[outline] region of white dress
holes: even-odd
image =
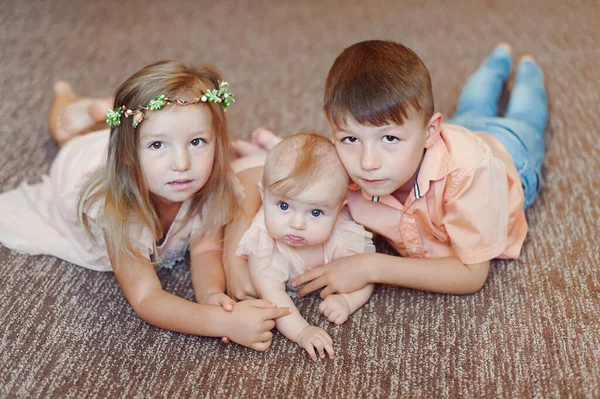
[[[104,166],[109,133],[109,129],[105,129],[70,140],[57,155],[52,165],[49,175],[43,175],[41,183],[33,184],[22,183],[18,188],[0,194],[0,243],[15,251],[32,255],[44,254],[54,256],[83,267],[99,271],[112,271],[101,226],[99,222],[104,205],[98,201],[85,213],[91,221],[90,225],[95,241],[92,241],[81,224],[77,215],[77,208],[80,188],[90,173]],[[186,215],[190,200],[183,203],[163,242],[155,247],[151,231],[140,225],[131,227],[131,242],[138,246],[140,253],[151,260],[160,259],[162,267],[171,267],[178,261],[184,259],[188,246],[190,237],[200,232],[203,225],[198,216],[182,227],[182,220]],[[218,238],[211,238],[202,243],[202,250],[221,250],[222,244]]]
[[[258,267],[262,274],[280,282],[288,282],[311,269],[297,251],[293,248],[275,241],[268,233],[266,228],[263,207],[259,211],[254,218],[251,225],[241,239],[235,255],[247,257],[252,254],[259,263]],[[375,252],[375,247],[372,241],[372,233],[368,232],[363,226],[353,221],[345,207],[337,219],[330,237],[323,245],[323,261],[321,266],[333,260],[352,255]],[[286,288],[289,295],[294,296],[295,289],[288,283]]]

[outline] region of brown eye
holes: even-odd
[[[159,141],[155,141],[157,142],[152,142],[149,147],[156,150],[161,149],[163,147],[163,143]]]

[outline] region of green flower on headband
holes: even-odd
[[[121,117],[123,113],[123,109],[121,108],[115,108],[114,110],[110,109],[108,111],[106,117],[106,123],[112,128],[114,128],[120,125],[121,121]]]
[[[166,103],[164,94],[162,94],[155,97],[151,100],[147,106],[148,110],[158,110],[162,109],[165,105]]]
[[[230,107],[229,106],[233,103],[235,103],[235,99],[233,97],[233,93],[229,93],[229,84],[224,81],[220,83],[220,87],[218,93],[219,97],[222,98],[224,108]]]
[[[214,103],[220,103],[223,101],[222,100],[219,95],[219,91],[216,89],[208,89],[202,98],[202,101],[206,101]]]

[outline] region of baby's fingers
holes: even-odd
[[[312,343],[311,342],[307,342],[303,347],[307,352],[313,361],[315,361],[317,360],[317,356]]]
[[[235,305],[235,301],[233,299],[226,295],[222,295],[219,299],[220,304],[223,308],[225,310],[229,312],[233,311],[234,305]]]

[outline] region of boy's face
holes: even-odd
[[[414,180],[426,147],[426,140],[432,132],[431,122],[424,125],[421,115],[415,117],[407,118],[402,126],[392,123],[382,126],[359,125],[353,118],[347,118],[345,124],[341,130],[334,130],[333,137],[338,154],[344,165],[351,179],[363,190],[371,196],[382,196],[392,194],[398,190],[408,193],[414,184]]]

